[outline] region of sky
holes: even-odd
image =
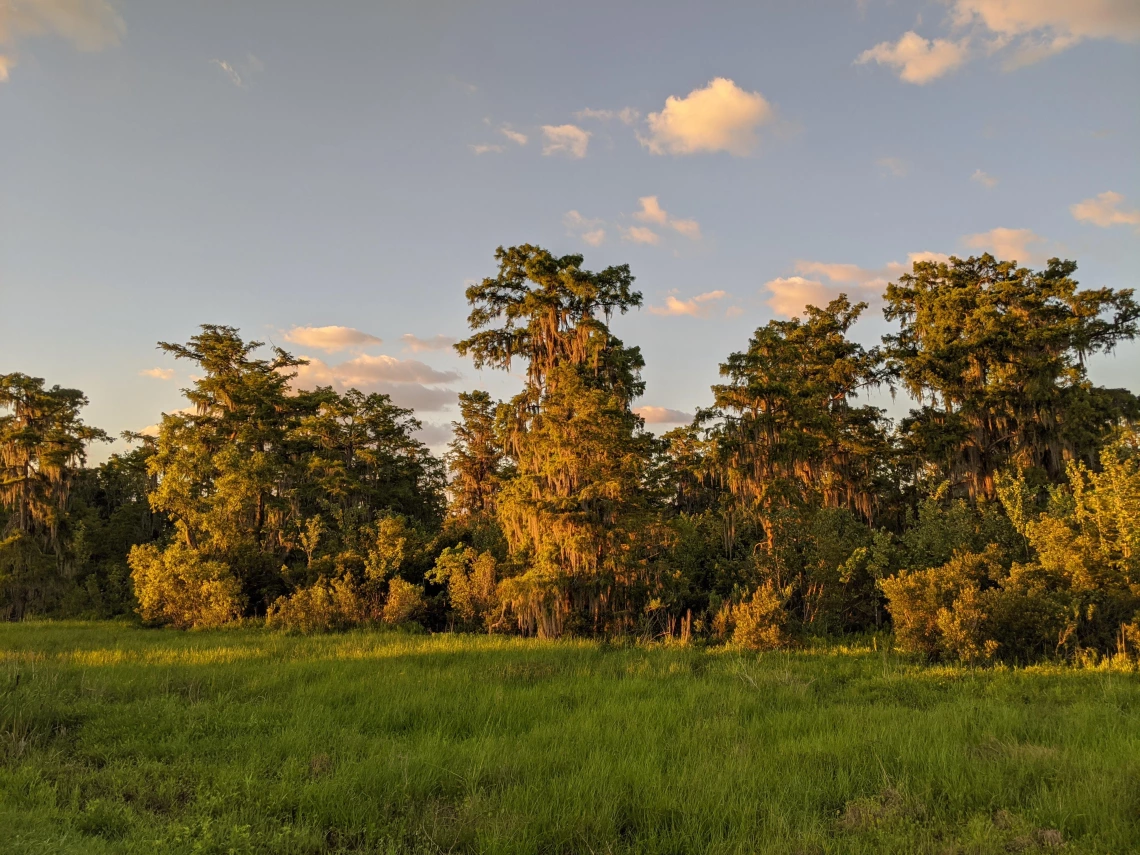
[[[195,367],[156,350],[156,341],[187,341],[203,323],[225,324],[312,360],[297,382],[386,392],[425,422],[424,439],[437,448],[446,441],[458,391],[482,388],[504,398],[519,389],[519,377],[476,369],[449,346],[467,333],[465,287],[495,273],[494,248],[531,242],[558,254],[581,253],[589,270],[628,262],[646,305],[614,322],[615,334],[644,351],[647,391],[638,404],[651,429],[666,429],[709,403],[719,364],[760,326],[843,292],[871,304],[853,335],[869,345],[888,330],[879,295],[915,259],[990,252],[1036,268],[1052,256],[1076,259],[1084,287],[1129,288],[1140,284],[1140,7],[1136,0],[803,0],[799,2],[382,2],[10,0],[0,6],[0,372],[21,371],[88,394],[87,421],[112,432],[143,429],[181,406]],[[1090,363],[1094,382],[1140,391],[1140,348],[1134,342]]]

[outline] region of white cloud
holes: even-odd
[[[640,221],[661,225],[665,225],[668,220],[667,213],[660,207],[657,196],[648,196],[639,198],[641,210],[633,214],[634,218]]]
[[[19,42],[29,38],[51,36],[63,38],[80,51],[97,51],[118,45],[127,31],[123,20],[107,0],[8,0],[0,3],[0,47],[5,48],[5,53],[0,54],[0,81],[8,81],[11,69],[17,65],[17,57],[14,51]]]
[[[1011,46],[1012,53],[1006,63],[1007,70],[1030,64],[1060,52],[1086,39],[1107,39],[1125,42],[1140,41],[1140,5],[1134,0],[955,0],[952,15],[955,26],[959,28],[974,26],[993,34],[987,46],[992,53]]]
[[[175,373],[173,369],[167,368],[157,368],[144,369],[139,372],[139,375],[162,380],[169,380],[173,378]]]
[[[583,217],[577,210],[570,210],[563,216],[563,223],[568,233],[579,238],[591,246],[599,246],[605,241],[606,235],[603,220]]]
[[[669,226],[679,233],[688,238],[694,240],[698,240],[702,237],[699,223],[693,219],[670,219]]]
[[[659,242],[660,238],[658,234],[649,228],[633,226],[635,227],[621,228],[622,236],[624,240],[635,243],[655,245]]]
[[[1125,199],[1122,194],[1111,191],[1107,191],[1069,207],[1071,212],[1077,221],[1088,222],[1102,228],[1106,228],[1116,225],[1125,225],[1140,226],[1140,209],[1122,207]]]
[[[513,142],[519,145],[526,145],[528,141],[527,135],[513,130],[507,126],[503,126],[500,130],[500,133]]]
[[[480,155],[488,153],[500,153],[504,151],[504,147],[496,144],[472,144],[468,146],[476,155]]]
[[[878,159],[876,163],[884,172],[889,174],[894,177],[905,177],[909,171],[909,165],[902,159],[895,157],[884,157]]]
[[[865,268],[855,264],[799,260],[794,263],[794,270],[797,275],[773,279],[765,284],[770,294],[768,303],[779,316],[791,317],[800,314],[808,304],[821,307],[845,293],[851,301],[874,304],[880,301],[888,283],[913,270],[913,263],[920,261],[947,262],[950,256],[940,253],[923,251],[909,253],[905,263],[892,261],[880,268]]]
[[[788,276],[770,280],[765,285],[771,296],[767,302],[777,314],[786,317],[793,317],[802,313],[807,305],[824,306],[833,299],[843,290],[834,286],[825,285],[818,280],[812,280],[799,276]]]
[[[589,140],[591,133],[571,124],[558,125],[560,126],[544,125],[542,128],[546,141],[541,152],[545,155],[564,154],[572,158],[579,159],[586,157]]]
[[[670,217],[666,211],[662,209],[656,196],[648,196],[639,198],[640,210],[633,214],[633,218],[642,222],[668,227],[693,240],[699,240],[701,236],[699,223],[692,219],[679,219]]]
[[[708,315],[711,307],[707,304],[721,300],[728,295],[724,290],[718,290],[701,294],[687,300],[681,300],[673,295],[667,295],[664,306],[650,306],[649,310],[652,314],[664,316],[681,316],[704,317]]]
[[[928,40],[912,31],[908,31],[895,43],[883,42],[863,52],[856,60],[856,64],[864,64],[873,61],[881,65],[888,65],[897,71],[901,80],[918,85],[922,85],[946,74],[960,66],[967,57],[968,38],[957,42],[941,39]]]
[[[759,92],[747,92],[727,78],[715,78],[704,89],[696,89],[683,98],[668,96],[663,111],[647,115],[648,135],[640,140],[653,154],[687,154],[724,151],[737,156],[745,156],[754,151],[758,143],[757,128],[773,119],[774,112],[768,101]]]
[[[634,408],[634,412],[642,418],[646,424],[687,424],[693,421],[693,414],[678,410],[664,407],[645,405]]]
[[[1037,62],[1089,39],[1108,39],[1123,42],[1140,42],[1140,4],[1135,0],[945,0],[952,5],[950,16],[953,38],[927,40],[911,30],[894,43],[883,42],[861,54],[856,63],[873,61],[895,67],[904,81],[922,85],[961,66],[969,57],[971,40],[981,42],[985,53],[1003,55],[1005,70],[1011,70]]]
[[[328,326],[316,327],[306,326],[292,328],[284,334],[284,339],[288,342],[302,346],[315,348],[328,352],[342,351],[354,347],[363,347],[381,345],[382,339],[353,328],[341,326]]]
[[[418,410],[437,411],[445,409],[454,401],[456,393],[452,389],[434,387],[459,380],[461,376],[455,371],[439,371],[417,360],[401,360],[388,356],[360,355],[350,360],[336,364],[329,364],[318,358],[307,357],[310,363],[296,367],[297,375],[291,383],[297,388],[310,389],[320,385],[331,386],[341,391],[352,387],[367,393],[375,392],[388,394],[398,405]]]
[[[588,108],[578,111],[573,115],[580,120],[592,120],[608,121],[616,118],[627,125],[633,125],[640,117],[640,112],[632,107],[626,107],[620,110],[594,109]]]
[[[994,187],[998,183],[998,179],[988,174],[979,168],[971,175],[971,181],[981,184],[988,189]]]
[[[336,375],[341,382],[352,384],[368,384],[378,382],[438,384],[457,381],[461,375],[456,371],[439,371],[418,360],[401,360],[390,356],[362,354],[335,366]]]
[[[1027,229],[996,228],[987,232],[968,235],[963,239],[964,245],[971,249],[991,252],[1000,261],[1016,261],[1022,264],[1036,263],[1043,260],[1042,250],[1031,248],[1031,244],[1039,244],[1045,242],[1044,238]]]
[[[404,350],[413,352],[436,351],[450,351],[456,342],[456,338],[438,334],[430,338],[424,339],[411,334],[405,334],[400,338],[404,344]]]
[[[745,311],[743,307],[739,306],[729,306],[725,312],[725,317],[731,319],[743,315]]]

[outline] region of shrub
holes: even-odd
[[[496,559],[490,552],[480,553],[471,548],[456,547],[443,550],[429,576],[431,580],[439,584],[446,584],[451,605],[459,620],[469,626],[480,626],[490,629],[495,620],[495,613],[499,602],[496,592]]]
[[[290,596],[278,598],[268,610],[266,621],[267,626],[305,633],[329,631],[347,628],[365,622],[369,616],[366,601],[350,577],[344,576],[329,582],[324,576],[311,586],[299,589]]]
[[[424,592],[423,588],[397,577],[390,580],[388,588],[388,596],[382,612],[382,619],[388,624],[399,624],[406,623],[414,619],[425,608]]]
[[[180,628],[198,628],[219,626],[239,618],[243,609],[239,583],[225,563],[206,559],[197,551],[181,544],[174,544],[163,550],[152,544],[132,546],[128,559],[140,616],[146,621],[167,624]]]
[[[752,596],[731,609],[735,625],[732,636],[733,643],[741,647],[756,650],[770,650],[785,646],[789,640],[785,631],[787,613],[784,607],[789,591],[778,591],[772,583],[767,583],[755,591]]]

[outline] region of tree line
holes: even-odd
[[[839,298],[796,319],[768,322],[723,363],[708,406],[689,424],[655,438],[633,408],[644,389],[642,352],[613,335],[611,321],[643,303],[627,264],[590,272],[582,258],[526,245],[497,250],[498,273],[467,289],[470,335],[455,346],[479,368],[526,369],[522,391],[503,402],[480,390],[461,394],[454,438],[441,461],[416,438],[419,421],[384,395],[291,385],[301,360],[223,326],[206,325],[185,344],[161,342],[160,349],[196,366],[186,410],[163,416],[156,436],[128,435],[134,449],[87,468],[86,447],[109,437],[82,422],[83,394],[18,373],[0,378],[0,611],[5,617],[138,615],[145,622],[191,629],[254,619],[292,631],[321,631],[379,622],[447,630],[723,641],[754,649],[785,646],[816,636],[892,628],[900,646],[936,659],[1028,661],[1044,657],[1132,654],[1140,647],[1140,402],[1131,391],[1092,385],[1085,360],[1136,336],[1140,313],[1131,290],[1080,289],[1073,262],[1053,259],[1040,271],[988,256],[921,262],[886,288],[884,314],[898,329],[868,349],[848,336],[868,305]],[[907,393],[915,406],[896,423],[864,399],[876,387]]]

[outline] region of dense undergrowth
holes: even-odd
[[[0,626],[0,848],[10,853],[226,853],[425,852],[549,853],[940,852],[1140,852],[1140,677],[1125,664],[1042,665],[1024,669],[923,666],[890,650],[887,636],[756,654],[733,649],[358,631],[305,638],[250,628],[176,634],[115,623],[25,623]]]

